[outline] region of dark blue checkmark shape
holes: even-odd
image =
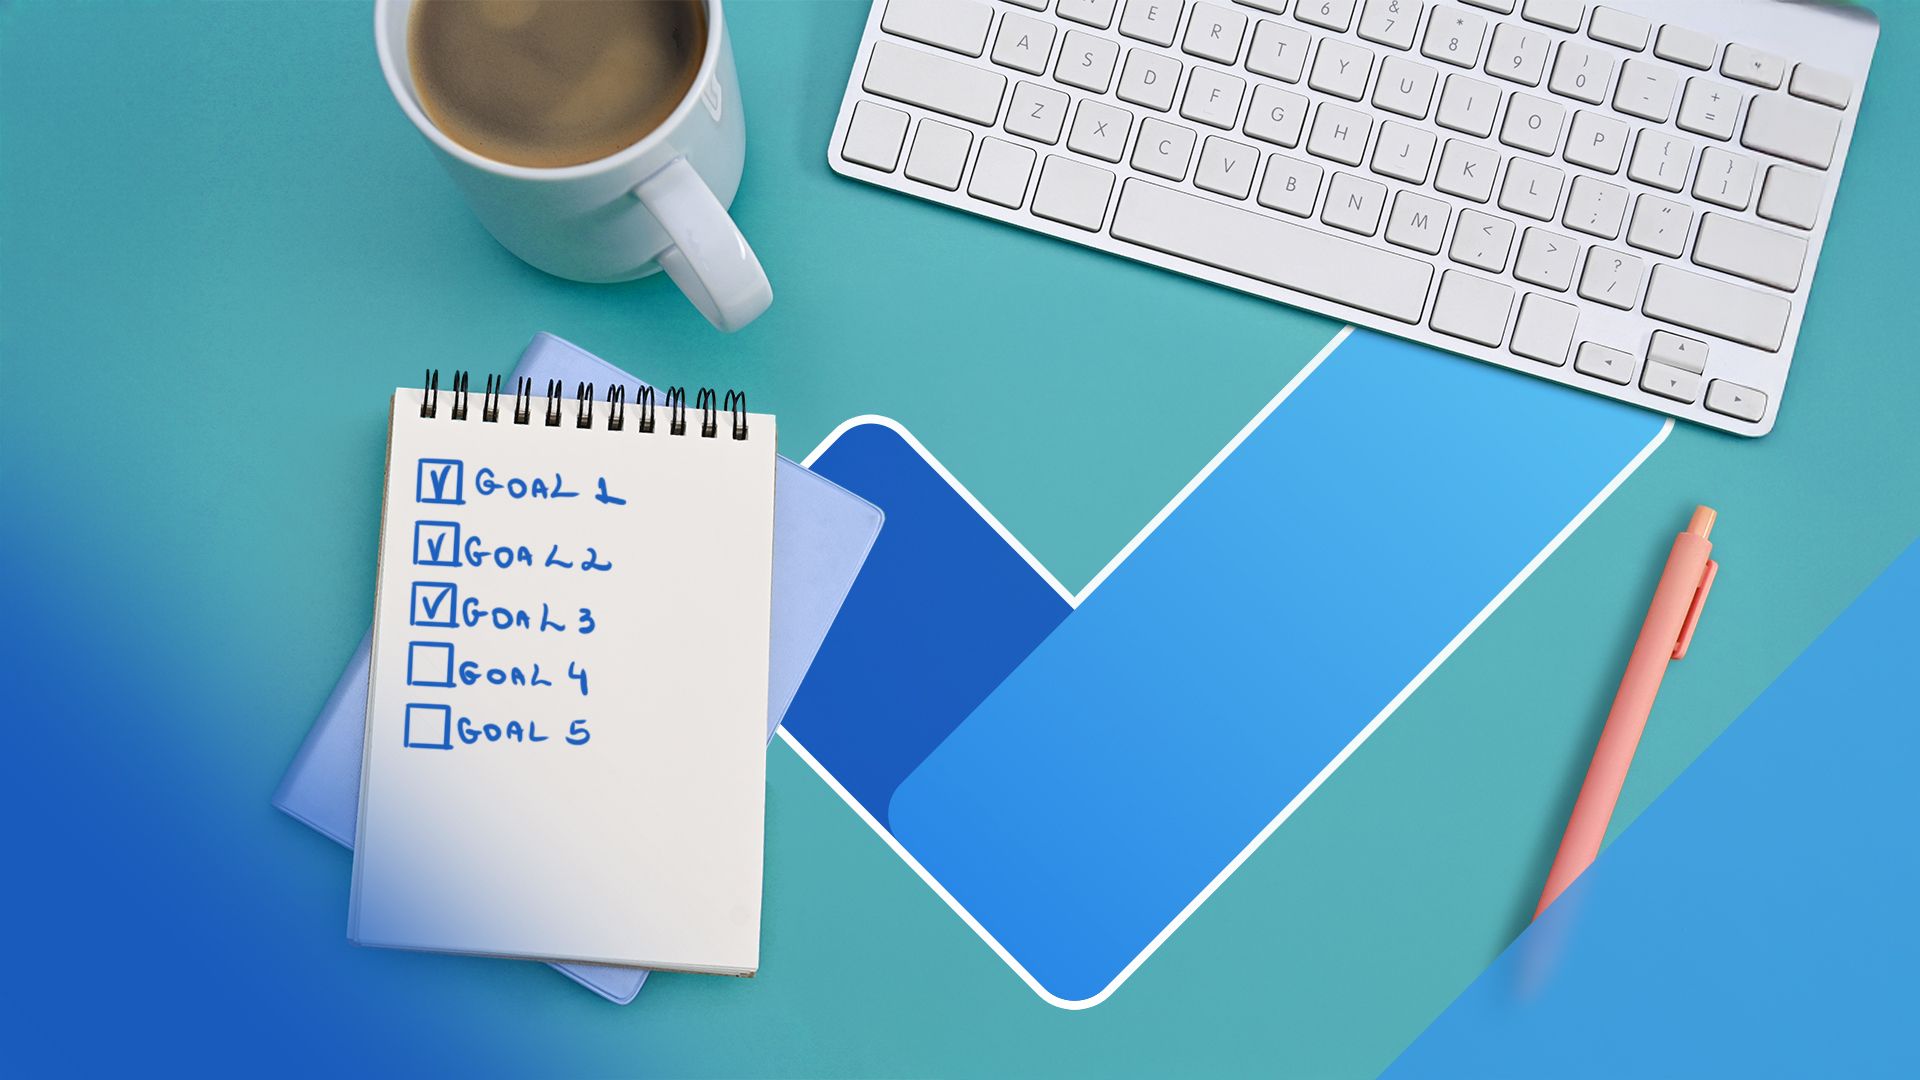
[[[790,734],[949,894],[982,933],[1001,945],[1034,988],[1059,1004],[1099,1001],[1146,956],[1514,580],[1660,436],[1661,419],[1584,394],[1358,332],[1283,402],[1103,583],[1075,607],[1012,550],[896,431],[878,424],[852,428],[816,458],[814,469],[881,506],[889,522],[784,723]]]

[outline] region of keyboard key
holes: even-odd
[[[1698,374],[1649,360],[1643,368],[1640,383],[1642,389],[1669,399],[1686,403],[1694,402],[1699,396],[1701,379]]]
[[[1055,26],[1051,23],[1010,12],[1003,20],[995,41],[992,57],[994,63],[1035,75],[1044,74],[1055,36]]]
[[[1481,16],[1456,7],[1442,6],[1434,8],[1421,49],[1422,56],[1470,69],[1477,64],[1480,50],[1486,31],[1486,20]]]
[[[1603,6],[1595,9],[1589,24],[1588,34],[1591,38],[1634,51],[1640,51],[1646,48],[1650,32],[1650,22],[1644,17]]]
[[[1654,52],[1659,58],[1704,70],[1711,69],[1718,44],[1706,35],[1670,24],[1662,27],[1657,37]]]
[[[1351,24],[1353,12],[1356,5],[1355,0],[1295,0],[1295,18],[1302,22],[1343,33]]]
[[[1641,309],[1649,317],[1776,353],[1781,346],[1793,304],[1782,294],[1767,292],[1671,266],[1656,265]]]
[[[1524,158],[1514,158],[1509,162],[1498,204],[1502,209],[1543,220],[1551,220],[1558,205],[1564,174],[1558,169]]]
[[[1578,309],[1573,305],[1534,294],[1528,294],[1523,297],[1509,347],[1514,354],[1557,366],[1565,366],[1578,321]]]
[[[1745,210],[1750,201],[1757,166],[1753,159],[1716,148],[1709,148],[1703,151],[1700,165],[1691,191],[1694,197],[1713,204],[1736,210]]]
[[[1564,292],[1571,286],[1579,245],[1570,238],[1540,228],[1527,228],[1524,233],[1514,268],[1514,276],[1522,281]]]
[[[983,125],[993,124],[1008,80],[998,73],[888,41],[875,43],[862,85],[868,92]]]
[[[968,194],[974,198],[1015,209],[1022,204],[1036,154],[1028,147],[998,138],[986,137],[982,141],[968,186]]]
[[[1585,176],[1577,176],[1573,183],[1562,219],[1564,225],[1579,232],[1609,240],[1617,238],[1624,217],[1628,195],[1624,188]]]
[[[1291,83],[1298,82],[1302,76],[1306,59],[1311,43],[1311,35],[1298,28],[1263,19],[1256,27],[1245,64],[1249,71]]]
[[[904,172],[910,178],[949,190],[957,190],[971,147],[972,135],[968,130],[928,118],[921,121],[917,128]]]
[[[893,171],[897,164],[910,118],[907,113],[866,101],[856,102],[841,153],[844,159],[888,172]]]
[[[1692,257],[1693,263],[1791,292],[1798,287],[1808,245],[1804,238],[1717,213],[1708,213],[1702,219]]]
[[[1247,20],[1244,14],[1211,3],[1200,3],[1195,5],[1182,46],[1186,53],[1230,65],[1237,59]]]
[[[1380,139],[1373,146],[1373,172],[1412,184],[1427,184],[1427,168],[1434,159],[1434,133],[1408,125],[1387,121],[1380,126]]]
[[[1783,58],[1737,43],[1727,45],[1721,64],[1721,73],[1727,77],[1769,89],[1778,89],[1784,80],[1786,64]]]
[[[1015,88],[1004,125],[1008,132],[1030,138],[1051,145],[1058,142],[1064,123],[1070,96],[1061,91],[1029,82],[1021,82]]]
[[[1175,59],[1143,49],[1131,49],[1124,64],[1116,94],[1121,100],[1164,112],[1170,109],[1179,83],[1182,64]]]
[[[1265,83],[1256,86],[1243,129],[1248,136],[1281,146],[1291,148],[1298,145],[1308,107],[1308,99],[1300,95]]]
[[[1387,188],[1382,184],[1346,173],[1336,173],[1329,185],[1328,197],[1320,218],[1325,224],[1370,237],[1376,231],[1385,206]]]
[[[1428,113],[1437,79],[1437,72],[1431,67],[1399,57],[1390,56],[1383,60],[1371,103],[1377,108],[1414,119],[1424,119]]]
[[[1312,89],[1358,102],[1364,96],[1374,55],[1363,47],[1335,39],[1329,38],[1322,43],[1315,57],[1308,84]]]
[[[1369,114],[1330,104],[1323,104],[1317,109],[1307,144],[1308,153],[1355,167],[1361,163],[1373,120]]]
[[[1484,147],[1462,140],[1450,139],[1443,149],[1440,163],[1434,182],[1437,189],[1443,192],[1483,203],[1487,202],[1491,197],[1499,164],[1499,154]]]
[[[1433,271],[1427,260],[1399,255],[1320,230],[1131,178],[1124,184],[1110,231],[1115,238],[1408,323],[1415,323],[1422,313]]]
[[[1055,11],[1061,18],[1102,29],[1107,28],[1111,23],[1114,9],[1116,5],[1115,0],[1058,0]]]
[[[1682,98],[1676,123],[1681,129],[1724,141],[1730,140],[1744,95],[1728,84],[1702,77],[1688,79]]]
[[[1098,231],[1104,218],[1107,201],[1116,179],[1111,171],[1058,155],[1048,155],[1044,162],[1032,203],[1032,212],[1037,216],[1090,231]]]
[[[1705,342],[1657,329],[1652,335],[1647,354],[1648,359],[1696,373],[1703,373],[1709,347]]]
[[[1499,141],[1509,146],[1550,157],[1558,146],[1566,111],[1564,106],[1549,100],[1515,92],[1510,98]]]
[[[1526,0],[1522,10],[1522,17],[1526,20],[1550,26],[1570,33],[1578,31],[1583,18],[1585,5],[1579,0]]]
[[[1545,34],[1511,23],[1503,23],[1496,28],[1485,64],[1485,71],[1490,75],[1532,87],[1538,86],[1543,78],[1550,42]]]
[[[1443,273],[1429,325],[1438,332],[1496,348],[1503,340],[1508,314],[1512,306],[1514,290],[1507,286],[1450,269]]]
[[[1443,90],[1436,120],[1440,125],[1484,138],[1490,135],[1493,128],[1501,93],[1496,86],[1458,75],[1449,75]]]
[[[1757,423],[1763,418],[1766,402],[1766,394],[1759,390],[1723,380],[1715,379],[1708,382],[1704,406],[1711,411],[1749,422]]]
[[[1257,200],[1261,205],[1301,217],[1310,216],[1318,194],[1323,171],[1318,165],[1277,154],[1268,156],[1267,168],[1262,180]]]
[[[1851,101],[1851,86],[1847,77],[1799,63],[1795,68],[1789,86],[1790,94],[1838,109],[1845,109]],[[1709,407],[1711,407],[1711,388],[1709,394]]]
[[[1741,140],[1743,146],[1824,170],[1830,166],[1841,116],[1830,109],[1791,98],[1772,95],[1760,95],[1753,102]]]
[[[1657,123],[1663,123],[1670,117],[1679,76],[1670,68],[1639,59],[1629,59],[1625,64],[1612,102],[1616,110]]]
[[[1208,67],[1195,67],[1189,79],[1187,91],[1180,112],[1183,117],[1223,129],[1230,129],[1236,120],[1245,88],[1243,80]]]
[[[1391,121],[1383,123],[1380,136],[1376,143],[1371,164],[1372,171],[1417,185],[1424,183],[1431,164],[1437,139],[1430,131]]]
[[[1595,111],[1581,110],[1575,115],[1563,155],[1567,161],[1609,174],[1617,173],[1621,166],[1628,138],[1629,128],[1625,123]]]
[[[1628,353],[1589,342],[1582,342],[1577,351],[1574,366],[1578,372],[1619,385],[1626,385],[1630,382],[1634,363],[1632,356]]]
[[[1692,153],[1692,146],[1684,140],[1657,129],[1643,129],[1638,136],[1628,169],[1628,176],[1632,180],[1674,192],[1681,190],[1684,184]]]
[[[1632,309],[1646,268],[1642,260],[1626,253],[1596,245],[1588,249],[1578,289],[1580,297],[1623,309]]]
[[[1636,199],[1633,216],[1625,239],[1629,246],[1676,258],[1683,254],[1693,216],[1692,210],[1686,205],[1648,195],[1641,195]]]
[[[1245,199],[1251,191],[1253,176],[1258,166],[1258,152],[1249,146],[1217,136],[1209,136],[1203,146],[1194,182],[1201,189],[1239,199]]]
[[[1075,30],[1066,33],[1060,56],[1056,62],[1054,76],[1060,82],[1098,94],[1105,93],[1111,82],[1118,54],[1118,45],[1110,39]]]
[[[1601,104],[1605,99],[1606,89],[1612,75],[1614,62],[1610,53],[1573,41],[1565,41],[1560,45],[1549,81],[1549,89],[1554,93],[1592,104]]]
[[[1123,35],[1169,48],[1174,43],[1182,10],[1182,0],[1126,0],[1118,31]]]
[[[1502,14],[1512,14],[1516,6],[1516,0],[1462,0],[1469,5]]]
[[[1768,169],[1757,212],[1763,218],[1802,229],[1811,229],[1816,223],[1825,184],[1821,176],[1782,166],[1773,166]]]
[[[1385,235],[1389,243],[1434,255],[1441,250],[1451,209],[1445,202],[1410,191],[1403,190],[1396,194]]]
[[[1185,180],[1196,138],[1195,133],[1190,129],[1174,125],[1155,118],[1142,119],[1140,132],[1130,162],[1133,168],[1174,181]]]
[[[1366,0],[1357,32],[1362,39],[1402,50],[1411,50],[1423,5],[1422,0]]]
[[[1511,221],[1469,209],[1462,211],[1448,255],[1454,261],[1498,274],[1505,270],[1515,228]]]
[[[972,0],[887,0],[881,26],[885,32],[973,57],[982,55],[993,14],[989,5]]]
[[[1082,99],[1077,107],[1067,141],[1068,149],[1110,162],[1119,162],[1123,156],[1131,124],[1132,115],[1120,108],[1093,99]]]

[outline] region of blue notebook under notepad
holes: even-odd
[[[1384,337],[1356,331],[1299,380],[1091,587],[1074,596],[1030,562],[897,424],[851,423],[808,459],[814,470],[881,506],[888,523],[784,722],[785,735],[843,790],[1039,994],[1059,1006],[1084,1007],[1105,999],[1186,917],[1657,444],[1670,422],[1642,411]]]
[[[874,506],[784,457],[776,466],[768,717],[769,737],[781,720],[880,531],[883,517]],[[274,796],[273,805],[342,844],[354,845],[368,689],[370,634],[360,642]],[[557,337],[540,333],[527,348],[513,372],[543,386],[548,379],[609,385],[624,384],[632,401],[640,383],[625,372]],[[632,1000],[648,975],[644,969],[572,962],[552,966],[606,998],[623,1004]]]

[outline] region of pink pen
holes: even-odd
[[[1677,536],[1614,700],[1535,913],[1536,918],[1595,860],[1669,662],[1684,658],[1718,568],[1708,538],[1716,517],[1714,509],[1698,506],[1686,530]]]

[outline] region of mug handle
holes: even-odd
[[[773,291],[761,264],[725,208],[685,158],[679,156],[632,190],[673,241],[657,258],[662,268],[704,316],[721,331],[735,332],[768,309]]]

